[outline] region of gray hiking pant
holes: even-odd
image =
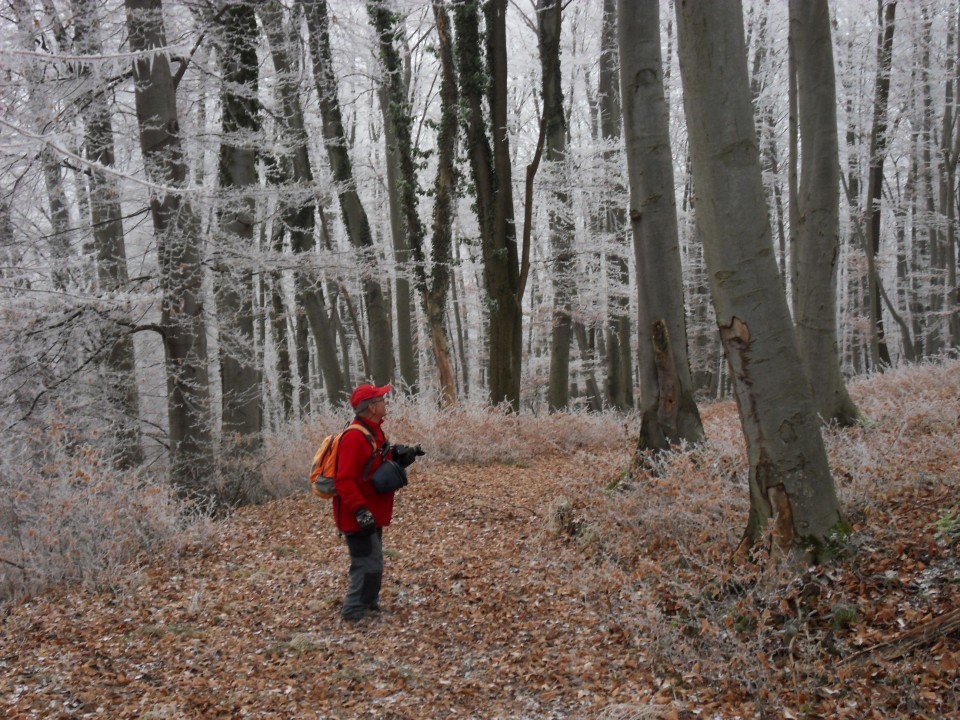
[[[342,613],[344,617],[356,616],[366,610],[377,609],[383,573],[382,527],[371,534],[352,533],[345,535],[350,557],[349,586],[343,604]]]

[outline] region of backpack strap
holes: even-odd
[[[360,423],[355,422],[351,422],[345,430],[356,429],[362,432],[369,442],[371,446],[371,454],[365,466],[364,471],[361,477],[361,482],[367,481],[372,464],[378,450],[375,439],[370,430]]]

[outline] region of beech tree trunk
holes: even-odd
[[[842,519],[816,415],[796,345],[793,326],[777,268],[763,185],[746,61],[742,9],[739,0],[707,2],[681,0],[676,4],[680,63],[699,219],[720,334],[730,369],[748,452],[751,507],[745,539],[756,539],[772,518],[780,547],[794,547],[818,559],[830,555],[830,539]]]
[[[607,363],[605,389],[606,401],[612,407],[624,411],[633,407],[633,356],[631,350],[631,327],[628,296],[629,268],[627,257],[627,228],[625,208],[606,200],[601,208],[603,228],[613,239],[614,251],[607,254],[608,277],[611,287],[609,298],[609,317],[605,331]],[[617,45],[617,23],[616,0],[603,0],[603,13],[598,88],[599,125],[602,138],[607,143],[619,143],[622,133],[622,119],[620,99],[619,59]],[[607,163],[618,157],[618,153],[612,149],[603,151]]]
[[[854,424],[858,418],[858,411],[849,395],[841,372],[837,344],[836,308],[837,268],[839,253],[839,146],[836,111],[836,88],[828,0],[790,0],[790,36],[796,57],[799,133],[802,146],[800,175],[796,217],[798,222],[794,250],[794,321],[799,351],[813,392],[814,406],[824,422],[835,422],[843,426]]]
[[[307,24],[322,121],[322,133],[339,199],[344,222],[351,243],[359,250],[371,252],[374,246],[368,218],[357,191],[339,104],[337,82],[331,55],[327,4],[325,0],[303,0]],[[392,330],[387,305],[376,266],[367,268],[362,282],[366,310],[371,380],[378,385],[389,382],[393,373],[393,353]]]
[[[486,43],[482,44],[479,26],[478,1],[455,4],[456,52],[460,78],[460,95],[464,104],[464,127],[466,147],[474,182],[483,256],[483,276],[486,293],[489,324],[487,343],[488,359],[488,385],[492,404],[506,402],[514,411],[519,410],[522,343],[522,311],[519,297],[520,273],[513,208],[510,157],[507,130],[506,0],[489,0],[485,3]],[[492,143],[488,135],[483,110],[484,88],[488,88]],[[486,49],[486,67],[482,49]]]
[[[401,76],[400,58],[393,44],[397,31],[397,17],[387,9],[383,0],[369,0],[368,10],[377,33],[384,70],[386,113],[396,141],[394,150],[398,159],[400,204],[403,209],[405,237],[413,255],[416,287],[422,299],[437,367],[442,405],[449,406],[456,402],[456,388],[445,324],[445,313],[449,280],[449,266],[451,239],[452,200],[454,189],[453,167],[456,139],[456,89],[453,65],[449,21],[441,3],[434,2],[433,9],[437,26],[441,59],[441,78],[442,116],[438,146],[439,158],[433,238],[432,282],[428,282],[424,246],[425,232],[418,213],[418,186],[413,156],[410,110]]]
[[[221,38],[219,59],[223,77],[221,122],[224,135],[219,156],[219,182],[224,191],[219,219],[218,256],[213,258],[215,297],[218,311],[222,397],[222,445],[225,458],[240,463],[230,469],[231,482],[240,494],[236,499],[240,503],[256,502],[262,493],[259,469],[248,459],[260,449],[263,425],[260,369],[256,352],[253,268],[243,265],[237,266],[237,260],[255,249],[256,201],[251,191],[258,185],[257,153],[251,143],[260,130],[257,99],[258,77],[257,45],[259,40],[253,3],[237,3],[225,7],[219,27]]]
[[[682,442],[694,443],[703,440],[703,429],[694,397],[687,353],[683,288],[667,105],[664,95],[658,0],[618,0],[619,40],[624,127],[630,183],[630,214],[637,268],[638,313],[637,336],[639,361],[641,426],[637,451],[664,450]]]
[[[389,215],[395,262],[399,270],[395,282],[395,298],[399,381],[405,390],[415,395],[419,388],[419,367],[418,363],[415,302],[412,296],[412,284],[408,277],[412,256],[405,226],[405,215],[404,196],[406,192],[403,183],[397,131],[393,121],[398,109],[392,105],[391,95],[393,82],[400,84],[399,96],[408,114],[410,109],[407,97],[410,83],[408,62],[403,68],[398,55],[395,70],[385,70],[387,77],[383,78],[379,93],[380,104],[384,122],[383,138],[385,147],[386,183],[390,209]],[[373,8],[387,16],[391,27],[405,47],[408,59],[409,52],[400,20],[380,0],[368,3],[368,9]]]
[[[187,185],[187,165],[180,136],[175,89],[168,59],[161,0],[125,0],[127,29],[131,51],[138,54],[133,67],[136,110],[146,176],[157,186],[175,188],[169,192],[156,191],[151,194],[150,206],[157,243],[162,298],[160,323],[166,359],[171,479],[182,496],[218,499],[212,485],[214,465],[206,327],[202,281],[203,257],[198,219],[188,199],[175,189]]]
[[[874,116],[870,145],[870,163],[866,207],[867,226],[869,231],[866,250],[868,270],[868,285],[871,335],[870,344],[872,369],[876,370],[883,366],[890,366],[891,360],[884,330],[877,258],[880,252],[881,238],[881,203],[887,143],[887,121],[896,1],[890,0],[881,14],[880,28],[878,32],[877,65]],[[882,0],[878,0],[878,8],[882,10]]]
[[[111,113],[103,88],[94,88],[88,94],[84,116],[86,153],[93,164],[90,170],[90,210],[97,264],[97,278],[100,291],[106,293],[122,292],[128,288],[128,271],[119,187],[114,177],[100,168],[113,168],[115,159]],[[143,459],[139,418],[139,396],[133,340],[127,328],[115,327],[104,330],[105,354],[103,369],[106,376],[106,399],[115,412],[111,425],[114,441],[114,464],[121,468],[130,468],[140,464]],[[99,33],[99,11],[94,7],[74,15],[74,41],[79,54],[93,56],[103,53]]]
[[[293,254],[311,252],[315,247],[316,201],[303,114],[296,80],[298,67],[291,49],[291,43],[296,44],[284,23],[282,6],[275,0],[270,0],[257,7],[269,42],[271,55],[277,73],[283,78],[277,87],[282,113],[280,119],[287,142],[291,148],[289,156],[279,157],[272,178],[278,185],[293,181],[294,185],[286,195],[291,199],[282,201],[279,221],[289,235]],[[297,363],[301,392],[301,408],[305,411],[310,408],[307,393],[309,383],[304,315],[312,331],[327,397],[333,405],[342,402],[349,394],[336,350],[335,322],[331,319],[317,273],[305,267],[294,271],[295,290],[297,299]]]
[[[572,275],[574,264],[572,211],[565,168],[566,142],[567,127],[564,115],[560,60],[560,41],[562,9],[561,0],[538,0],[537,5],[539,48],[542,76],[543,109],[545,126],[545,155],[547,175],[552,197],[548,207],[550,244],[553,256],[550,275],[554,286],[554,305],[552,315],[548,395],[548,405],[551,411],[565,409],[569,406],[570,376],[569,371],[573,321],[571,315],[575,288]]]
[[[947,46],[947,77],[942,128],[941,151],[943,166],[941,177],[939,204],[945,227],[944,233],[946,276],[946,305],[948,317],[949,346],[955,348],[960,346],[960,287],[957,276],[958,245],[957,220],[957,190],[956,173],[958,160],[960,156],[960,133],[953,127],[957,117],[955,105],[955,97],[960,87],[960,13],[955,10],[952,20],[958,24],[949,28]]]

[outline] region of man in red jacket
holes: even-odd
[[[391,389],[390,385],[379,386],[363,383],[353,391],[350,401],[356,416],[353,422],[362,426],[370,433],[372,440],[359,429],[348,430],[340,440],[335,481],[336,495],[333,501],[334,518],[338,528],[345,536],[350,557],[349,586],[342,609],[344,620],[355,622],[379,611],[379,596],[383,574],[383,557],[382,538],[383,528],[391,523],[395,491],[377,492],[369,479],[386,460],[394,460],[405,469],[422,451],[419,447],[389,446],[381,425],[386,415],[386,395]]]

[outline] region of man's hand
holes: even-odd
[[[419,444],[415,446],[398,445],[393,445],[393,450],[394,460],[402,467],[407,468],[415,461],[416,457],[426,455]]]
[[[365,532],[374,530],[376,527],[376,520],[370,511],[366,507],[362,507],[355,512],[356,520],[361,531]]]

